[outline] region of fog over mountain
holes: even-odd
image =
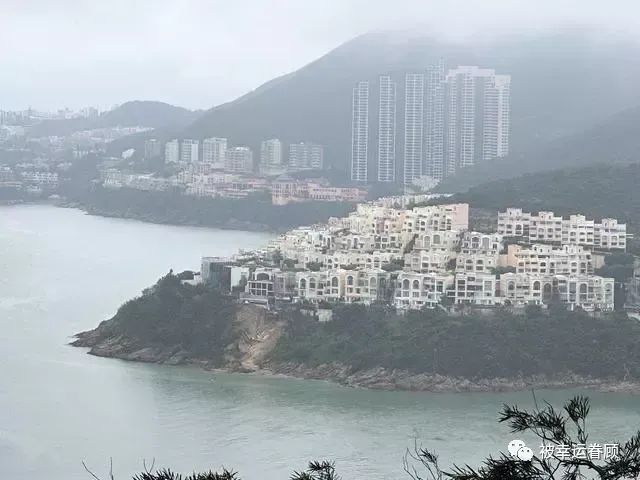
[[[155,0],[95,2],[80,2],[73,0],[3,0],[0,18],[0,42],[4,47],[0,56],[0,71],[9,73],[0,77],[1,109],[18,109],[30,106],[41,109],[76,108],[90,104],[105,107],[131,100],[156,100],[193,109],[206,108],[229,101],[284,73],[295,71],[340,44],[367,31],[411,28],[421,33],[448,41],[490,36],[570,25],[596,26],[603,31],[627,32],[637,37],[639,19],[637,2],[626,0],[605,4],[597,0],[544,0],[533,2],[505,0],[457,0],[442,2],[419,0],[398,0],[391,5],[384,0],[316,0],[312,1],[282,0],[271,2],[188,0]],[[460,15],[464,10],[474,15]]]
[[[214,135],[232,138],[236,143],[257,147],[261,140],[276,136],[287,142],[310,140],[326,145],[328,163],[339,169],[346,169],[350,160],[351,124],[351,88],[358,80],[371,80],[375,86],[379,74],[389,73],[395,76],[399,86],[398,99],[404,98],[403,85],[405,72],[423,71],[427,65],[443,59],[448,67],[467,64],[487,66],[512,75],[512,151],[517,155],[529,150],[532,146],[587,129],[629,106],[640,105],[640,94],[636,79],[640,77],[640,46],[627,37],[609,37],[590,29],[576,29],[563,32],[549,31],[536,34],[509,35],[496,39],[466,44],[439,41],[429,36],[404,32],[376,32],[364,35],[344,44],[320,59],[293,73],[277,79],[235,101],[212,109],[201,116],[182,134],[199,138]],[[398,122],[403,120],[403,103],[401,99],[398,103]],[[402,139],[399,135],[399,151],[402,156]],[[372,95],[374,106],[376,91],[373,86]]]
[[[125,127],[144,126],[156,129],[165,127],[170,128],[183,128],[195,120],[202,113],[198,111],[192,111],[160,102],[148,101],[129,101],[114,109],[104,113],[96,118],[88,118],[84,117],[60,120],[48,120],[35,125],[29,132],[32,137],[55,135],[64,136],[77,131],[116,126]]]

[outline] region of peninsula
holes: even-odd
[[[536,387],[583,386],[636,391],[640,376],[640,325],[622,310],[625,300],[615,278],[603,276],[609,272],[632,278],[634,257],[626,253],[626,226],[613,219],[591,220],[577,214],[565,219],[550,212],[529,213],[514,207],[499,214],[495,230],[484,233],[470,230],[468,204],[416,205],[413,197],[390,197],[358,206],[355,212],[324,224],[290,230],[260,250],[239,253],[230,258],[203,257],[201,272],[170,273],[136,298],[124,304],[113,318],[102,323],[94,330],[79,334],[73,345],[90,348],[91,354],[128,360],[172,364],[195,364],[211,369],[280,374],[337,381],[342,384],[372,388],[441,391],[509,390]]]

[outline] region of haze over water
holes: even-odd
[[[117,480],[121,480],[142,469],[142,459],[183,472],[225,466],[239,470],[243,479],[286,480],[293,469],[302,469],[309,459],[334,459],[343,478],[403,479],[402,455],[415,438],[440,453],[444,466],[453,460],[475,464],[488,455],[497,455],[513,437],[505,426],[496,424],[497,411],[504,402],[531,406],[531,393],[497,394],[434,394],[356,390],[321,382],[242,375],[213,374],[190,368],[137,364],[85,355],[85,350],[66,346],[72,334],[91,328],[113,315],[120,304],[136,295],[169,270],[198,269],[201,255],[226,255],[240,248],[258,247],[269,241],[269,234],[165,226],[88,216],[79,211],[45,206],[0,207],[0,478],[46,478],[50,480],[77,480],[90,478],[80,465],[83,460],[104,479],[111,456]],[[605,443],[623,440],[640,427],[640,397],[590,393],[594,404],[591,441]],[[538,392],[538,398],[560,403],[575,391]]]

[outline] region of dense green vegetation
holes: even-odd
[[[232,325],[235,308],[233,299],[217,291],[198,286],[184,285],[180,282],[186,275],[176,275],[170,273],[163,277],[152,287],[144,291],[142,295],[123,304],[112,320],[105,323],[103,328],[108,328],[111,335],[123,335],[131,339],[138,340],[149,346],[179,347],[197,357],[217,362],[221,361],[224,349],[233,339]]]
[[[334,321],[320,324],[301,316],[292,318],[287,334],[283,336],[273,352],[273,360],[285,362],[299,362],[310,366],[338,362],[353,366],[356,370],[378,367],[404,369],[417,373],[431,373],[473,379],[527,376],[542,374],[550,377],[570,373],[598,378],[633,379],[640,380],[640,324],[618,314],[598,318],[582,312],[569,312],[556,307],[549,313],[536,308],[529,308],[524,316],[500,310],[491,315],[469,314],[452,317],[439,310],[428,310],[399,316],[386,308],[342,305],[333,309]]]
[[[519,315],[505,309],[486,314],[471,311],[453,316],[439,309],[410,312],[400,316],[391,307],[333,304],[333,321],[322,323],[294,308],[281,312],[288,323],[278,343],[268,356],[268,363],[293,363],[312,367],[335,362],[350,366],[356,371],[379,367],[470,379],[514,378],[543,375],[550,379],[572,374],[599,379],[640,381],[640,324],[621,313],[595,316],[580,311],[569,312],[559,305],[551,305],[548,311],[532,305]],[[186,275],[169,273],[140,296],[124,304],[113,318],[98,328],[102,340],[124,338],[134,341],[138,348],[159,347],[186,352],[189,358],[200,359],[220,364],[225,350],[239,338],[233,326],[236,307],[232,297],[206,287],[181,284]]]
[[[160,223],[182,224],[232,228],[271,230],[284,230],[299,226],[326,221],[330,216],[344,216],[354,209],[355,204],[344,202],[316,202],[294,203],[282,206],[273,206],[270,197],[263,195],[256,195],[241,199],[215,198],[202,198],[184,195],[179,192],[150,192],[125,188],[114,190],[96,187],[75,198],[91,213],[101,215],[131,218]]]
[[[439,185],[437,190],[443,192],[463,192],[469,188],[492,180],[512,178],[525,174],[567,168],[577,168],[591,166],[605,162],[609,165],[622,165],[639,161],[640,143],[640,107],[634,107],[615,114],[593,127],[581,132],[547,142],[537,142],[529,148],[521,152],[504,158],[462,169]]]
[[[637,189],[640,184],[640,162],[626,165],[617,165],[601,164],[583,168],[558,170],[548,172],[525,175],[514,179],[493,181],[478,186],[445,201],[468,202],[474,207],[496,210],[502,210],[508,207],[521,207],[526,211],[551,210],[563,215],[582,213],[593,218],[612,217],[627,223],[630,233],[640,232],[640,196]],[[639,238],[635,238],[633,249],[637,252]]]

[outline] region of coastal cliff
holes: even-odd
[[[579,312],[529,310],[524,316],[500,310],[489,317],[469,313],[453,317],[437,311],[413,312],[399,317],[389,308],[343,305],[334,307],[333,321],[324,323],[293,308],[276,313],[257,306],[238,304],[233,297],[205,287],[182,284],[183,276],[170,273],[138,297],[124,304],[112,319],[102,322],[96,329],[78,334],[72,345],[87,348],[92,355],[168,365],[194,365],[210,370],[279,375],[332,381],[347,386],[387,390],[431,391],[506,391],[533,388],[587,387],[611,391],[640,392],[640,326],[625,315],[594,316]]]
[[[359,370],[351,366],[336,362],[311,367],[301,363],[269,361],[269,356],[282,331],[282,324],[275,323],[264,329],[257,328],[255,340],[230,346],[231,350],[242,354],[229,356],[223,365],[216,364],[205,358],[194,358],[190,353],[178,347],[148,346],[143,343],[121,336],[110,336],[98,328],[94,330],[78,334],[72,346],[88,347],[91,355],[139,362],[169,365],[192,365],[208,370],[291,377],[305,379],[330,381],[344,386],[377,390],[388,390],[438,392],[502,392],[554,388],[590,388],[604,391],[626,393],[640,393],[640,383],[633,381],[622,381],[614,379],[599,379],[569,374],[553,378],[543,375],[513,378],[491,378],[473,379],[453,377],[437,374],[413,373],[408,370],[379,367]],[[262,309],[244,307],[241,315],[259,316]]]
[[[116,358],[124,360],[172,365],[193,364],[211,369],[220,368],[232,371],[248,372],[260,370],[262,365],[277,343],[285,327],[285,323],[277,316],[260,307],[249,305],[237,305],[231,297],[204,288],[180,284],[180,277],[169,274],[141,296],[125,304],[112,319],[103,322],[95,329],[77,334],[71,345],[89,348],[88,354],[103,357]],[[145,303],[159,311],[150,319],[153,323],[142,327],[153,329],[147,333],[132,324],[142,321],[139,313]],[[176,327],[177,336],[168,328],[166,319]],[[194,308],[195,303],[205,308]],[[169,292],[174,296],[168,300]],[[173,304],[174,308],[169,307],[167,303]]]

